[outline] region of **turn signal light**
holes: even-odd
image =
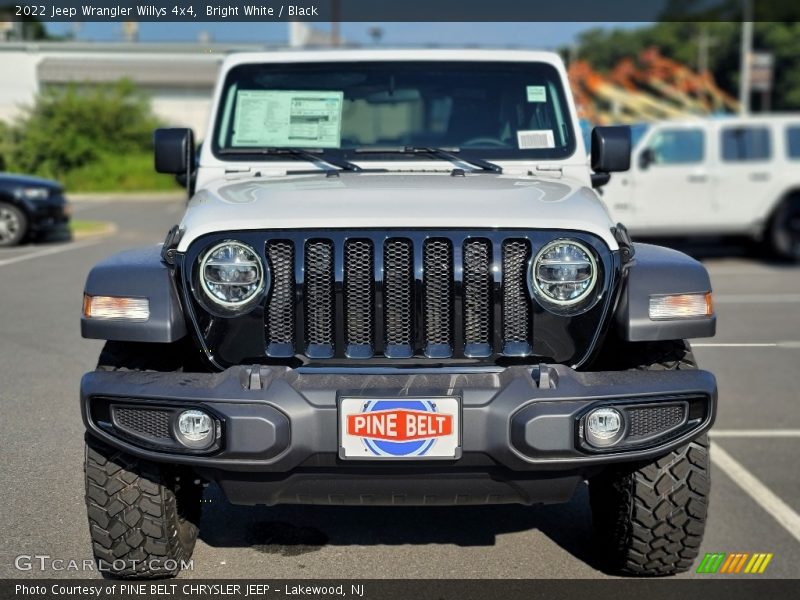
[[[708,292],[703,294],[688,294],[657,296],[651,296],[649,306],[649,316],[651,320],[660,320],[709,317],[713,315],[712,293]]]
[[[135,298],[104,296],[91,296],[84,293],[83,313],[86,318],[97,319],[120,319],[142,321],[148,320],[150,315],[148,298]]]

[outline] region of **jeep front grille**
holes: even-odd
[[[265,310],[266,354],[273,358],[286,358],[300,353],[311,359],[369,359],[380,356],[394,359],[420,357],[432,359],[487,358],[495,355],[526,356],[532,353],[532,310],[527,281],[532,244],[526,239],[492,240],[480,237],[388,237],[368,236],[266,241],[266,250],[271,276],[271,290]]]
[[[192,244],[179,262],[188,314],[207,359],[218,368],[241,364],[278,363],[289,366],[402,368],[446,364],[479,366],[545,362],[579,365],[589,359],[620,290],[621,273],[618,256],[593,235],[578,232],[547,230],[449,229],[358,229],[347,230],[255,230],[213,233]],[[198,263],[208,247],[227,239],[237,239],[253,248],[265,263],[266,292],[260,303],[239,314],[213,314],[197,295]],[[570,315],[548,310],[533,297],[529,281],[531,260],[545,245],[559,238],[576,238],[596,254],[598,269],[597,291],[586,310]]]

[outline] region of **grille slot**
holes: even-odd
[[[290,357],[294,355],[294,346],[295,332],[294,315],[295,305],[294,301],[295,285],[294,262],[294,246],[291,241],[281,240],[274,240],[267,243],[267,255],[269,262],[271,277],[271,294],[266,317],[267,343],[267,355],[274,357]]]
[[[674,405],[632,408],[627,410],[627,415],[629,422],[628,440],[641,440],[666,433],[682,424],[686,413],[686,404],[676,404]]]
[[[410,240],[400,239],[387,240],[384,246],[384,308],[385,356],[392,358],[410,358],[414,353],[414,279],[413,248]]]
[[[331,358],[334,354],[335,321],[334,294],[334,249],[331,241],[308,241],[305,251],[305,295],[306,355],[311,358]]]
[[[348,240],[345,245],[345,268],[344,281],[345,297],[346,353],[349,358],[370,358],[373,354],[373,332],[375,301],[374,274],[374,250],[372,242],[368,240]]]
[[[530,245],[526,239],[504,241],[502,248],[502,314],[503,354],[509,356],[528,356],[531,352],[530,338],[531,334],[531,308],[526,279],[531,252]]]
[[[170,412],[165,410],[157,409],[125,407],[116,406],[112,408],[113,414],[112,419],[117,427],[127,433],[154,440],[170,440]]]
[[[464,325],[464,352],[467,357],[486,357],[491,355],[492,351],[491,339],[492,331],[491,325],[493,317],[492,294],[491,245],[488,240],[469,240],[464,244],[463,255],[463,303]]]
[[[447,358],[453,355],[452,334],[453,302],[453,263],[452,246],[448,240],[429,240],[424,244],[423,261],[424,276],[423,281],[424,293],[425,355],[431,358]]]

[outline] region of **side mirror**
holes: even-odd
[[[183,128],[161,128],[154,131],[155,170],[160,173],[183,174],[190,180],[195,161],[194,136],[191,129]]]
[[[640,170],[645,170],[652,164],[656,161],[656,158],[654,150],[650,148],[646,148],[640,153],[638,162]]]
[[[613,126],[609,127],[596,127],[592,130],[591,141],[591,168],[596,173],[606,173],[627,171],[630,167],[631,151],[631,132],[629,126]]]

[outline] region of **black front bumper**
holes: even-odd
[[[29,201],[26,206],[27,212],[29,218],[31,231],[38,234],[42,234],[54,231],[65,230],[70,220],[70,206],[64,196],[60,193],[50,197],[46,200],[38,201]]]
[[[715,417],[717,392],[714,377],[705,371],[625,372],[582,373],[559,365],[470,371],[441,369],[328,370],[275,367],[233,367],[221,373],[92,372],[84,376],[81,386],[82,413],[88,432],[113,446],[140,457],[159,462],[189,465],[206,477],[218,481],[231,501],[238,503],[429,504],[526,503],[567,501],[580,481],[610,464],[652,459],[690,441],[710,428]],[[459,396],[462,403],[462,454],[456,461],[352,461],[339,458],[338,401],[341,396],[370,398]],[[110,405],[145,408],[202,408],[219,419],[221,436],[213,451],[203,453],[166,447],[117,427],[109,409]],[[684,416],[681,423],[656,435],[640,437],[629,446],[603,450],[592,449],[582,437],[582,417],[592,408],[612,405],[624,411],[681,405]]]

